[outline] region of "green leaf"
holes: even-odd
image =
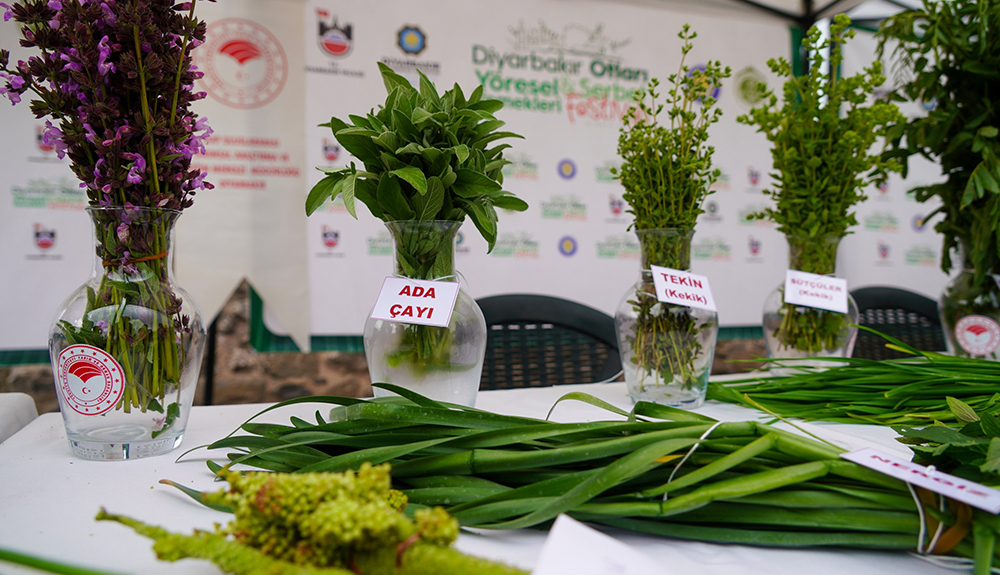
[[[980,467],[981,471],[995,474],[1000,473],[1000,437],[993,437],[991,440],[987,451],[986,460]]]
[[[945,398],[949,408],[955,416],[958,421],[964,423],[969,423],[979,421],[980,419],[971,406],[960,400],[949,396]]]
[[[351,127],[350,125],[336,117],[331,117],[331,120],[327,123],[319,124],[320,127],[330,127],[333,134],[341,130]]]
[[[361,128],[347,128],[336,132],[335,137],[337,140],[346,150],[365,164],[377,164],[381,151],[378,145],[371,140],[379,134],[369,129]]]
[[[427,194],[427,181],[425,175],[419,168],[410,166],[398,169],[390,171],[390,174],[398,177],[404,180],[408,183],[422,195]]]
[[[357,220],[355,204],[355,193],[358,177],[357,173],[352,173],[344,179],[341,192],[343,194],[345,206],[349,213]]]
[[[417,72],[419,77],[420,93],[421,96],[440,106],[441,102],[441,99],[436,90],[432,82],[418,69]]]
[[[444,188],[439,178],[433,176],[427,179],[427,193],[423,197],[424,203],[418,216],[418,220],[425,221],[434,220],[444,204],[445,192]]]
[[[410,95],[416,92],[408,80],[396,73],[388,66],[381,62],[377,62],[387,93],[391,93],[393,90],[398,88],[402,94]]]
[[[416,126],[422,123],[431,119],[432,113],[422,108],[418,107],[413,110],[411,115],[411,119],[412,123]]]
[[[384,213],[394,220],[406,220],[413,219],[416,215],[403,195],[399,183],[395,178],[383,176],[379,181],[377,192],[378,203]]]
[[[527,210],[529,206],[526,202],[512,195],[505,195],[492,198],[492,202],[495,207],[508,210],[522,212]]]
[[[355,187],[354,191],[356,198],[360,200],[366,205],[373,216],[379,219],[385,219],[384,214],[378,202],[376,192],[377,190],[375,181],[366,179],[358,179],[355,183]]]
[[[468,158],[470,153],[469,148],[464,144],[455,146],[449,149],[454,152],[458,161],[458,165],[461,166]]]
[[[345,178],[342,173],[336,173],[325,177],[315,184],[308,194],[305,206],[307,216],[312,214],[322,206],[327,199],[335,198],[334,187]]]
[[[476,228],[478,229],[483,237],[488,243],[488,253],[492,250],[496,242],[497,228],[495,214],[491,219],[490,214],[491,206],[489,211],[485,205],[475,201],[467,201],[460,204],[464,211],[468,214]]]
[[[501,190],[501,185],[483,174],[467,168],[460,168],[455,171],[456,179],[451,189],[458,195],[465,198],[473,198],[493,192]]]

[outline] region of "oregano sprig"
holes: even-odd
[[[826,76],[822,71],[825,50],[830,49],[829,68],[837,71],[843,60],[842,46],[855,33],[848,29],[850,18],[839,14],[831,25],[829,38],[824,39],[817,27],[811,28],[802,44],[811,55],[810,69],[807,75],[795,76],[788,61],[781,57],[767,61],[769,68],[779,76],[788,78],[784,84],[781,106],[777,95],[768,89],[764,104],[737,118],[738,122],[756,127],[772,142],[773,189],[763,191],[776,203],[752,217],[773,221],[785,236],[842,237],[858,222],[851,208],[865,199],[864,187],[884,180],[889,172],[899,172],[898,162],[884,158],[872,148],[886,132],[887,126],[903,119],[895,104],[883,99],[868,103],[874,91],[885,82],[880,61],[874,61],[861,72],[850,77]]]
[[[622,166],[611,171],[624,187],[623,199],[629,204],[629,211],[635,218],[634,229],[675,228],[693,229],[698,216],[703,212],[701,204],[722,172],[712,168],[713,147],[707,144],[709,126],[720,119],[722,112],[717,106],[713,93],[720,88],[722,80],[730,76],[731,70],[717,61],[708,62],[704,70],[688,68],[684,63],[697,35],[686,23],[678,35],[684,42],[678,72],[667,77],[670,87],[664,101],[660,102],[659,81],[653,77],[646,90],[636,91],[635,104],[626,114],[620,129],[618,152],[622,159]],[[665,106],[668,126],[659,122]]]

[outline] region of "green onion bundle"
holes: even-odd
[[[546,527],[561,513],[595,524],[681,539],[782,547],[826,546],[908,551],[927,547],[939,525],[947,537],[941,536],[933,552],[975,558],[977,573],[985,574],[998,561],[993,547],[1000,529],[998,518],[951,501],[937,502],[932,495],[918,508],[914,495],[904,483],[840,458],[841,449],[756,422],[718,422],[706,416],[639,401],[630,414],[584,394],[568,394],[561,399],[581,399],[624,416],[624,420],[566,424],[505,415],[434,401],[395,386],[378,384],[402,396],[369,400],[333,397],[310,397],[287,401],[270,408],[305,402],[334,404],[327,419],[317,412],[315,423],[292,417],[289,425],[244,423],[242,431],[211,444],[210,449],[229,449],[230,465],[241,464],[282,472],[343,471],[365,463],[391,463],[393,486],[407,494],[412,505],[442,505],[465,526],[498,529]]]
[[[784,376],[768,376],[708,385],[707,398],[760,408],[781,416],[813,420],[890,425],[932,424],[936,421],[947,425],[960,426],[946,400],[948,396],[961,400],[977,410],[984,408],[994,394],[1000,393],[1000,362],[920,351],[900,341],[862,326],[888,340],[890,349],[910,353],[914,357],[880,361],[858,358],[812,358],[818,361],[826,361],[830,366],[812,368],[793,366],[795,372]],[[783,359],[772,359],[767,362],[776,367],[783,367]]]

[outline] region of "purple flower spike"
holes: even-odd
[[[123,222],[117,227],[116,232],[119,242],[124,244],[128,242],[129,238],[129,228],[128,224]]]
[[[113,73],[116,69],[115,66],[107,61],[111,54],[111,49],[108,45],[109,37],[105,35],[98,43],[99,54],[98,63],[98,71],[101,76],[105,76],[109,73]]]
[[[63,6],[60,0],[49,0],[47,4],[49,8],[50,8],[54,10],[62,10]]]
[[[3,21],[5,22],[9,21],[13,17],[12,8],[8,4],[0,2],[0,8],[4,8]]]

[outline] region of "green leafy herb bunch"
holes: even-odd
[[[505,124],[493,115],[504,106],[500,100],[483,99],[480,85],[467,98],[457,84],[441,95],[422,72],[417,89],[386,65],[378,63],[388,95],[382,107],[365,115],[349,115],[350,124],[334,116],[328,124],[338,142],[364,165],[322,170],[326,175],[311,189],[306,201],[306,214],[312,214],[327,200],[342,196],[347,210],[356,217],[356,198],[362,201],[374,216],[386,222],[395,242],[395,274],[414,279],[456,281],[453,261],[454,239],[459,224],[468,217],[488,243],[490,252],[497,240],[497,208],[524,212],[528,204],[503,188],[502,168],[509,163],[502,154],[510,146],[497,140],[522,137],[509,131],[498,131]],[[418,377],[429,371],[452,369],[453,331],[449,328],[402,324],[403,335],[397,347],[383,359],[391,369],[406,364]],[[460,319],[453,314],[452,325]],[[460,368],[469,369],[466,361]]]
[[[834,274],[838,242],[858,222],[852,208],[866,198],[864,188],[873,183],[884,182],[889,172],[900,171],[897,162],[882,157],[875,149],[879,139],[886,135],[887,128],[903,118],[896,105],[886,100],[870,101],[874,91],[885,82],[879,60],[851,77],[827,76],[822,70],[825,52],[829,50],[829,69],[838,70],[843,58],[843,46],[854,34],[847,15],[838,15],[830,26],[830,38],[823,38],[818,28],[811,28],[802,44],[811,56],[809,73],[796,77],[785,58],[770,59],[768,65],[775,74],[786,78],[780,105],[778,96],[769,90],[764,104],[737,118],[738,122],[756,127],[772,142],[773,188],[764,192],[773,199],[774,205],[751,217],[773,221],[789,241],[790,265],[795,270],[818,274]],[[811,353],[842,347],[849,332],[848,321],[844,315],[813,308],[799,308],[785,304],[781,309],[782,321],[775,333],[780,346]]]
[[[918,155],[940,164],[944,182],[914,188],[911,192],[920,203],[936,198],[942,203],[928,218],[939,212],[945,216],[934,227],[943,237],[941,268],[948,274],[955,266],[951,253],[962,247],[962,268],[973,270],[972,274],[950,288],[955,299],[966,303],[954,309],[943,302],[945,321],[952,327],[960,316],[994,313],[1000,303],[1000,290],[990,275],[1000,273],[1000,113],[997,107],[997,96],[1000,92],[1000,0],[954,0],[947,2],[926,2],[918,9],[901,13],[885,21],[878,32],[880,56],[891,45],[893,54],[902,64],[899,84],[891,95],[897,100],[919,102],[934,107],[927,114],[896,122],[888,132],[890,148],[885,156],[902,161],[905,176],[909,158]]]
[[[623,198],[628,204],[640,240],[641,262],[644,275],[627,301],[635,316],[634,334],[625,336],[621,344],[627,380],[633,397],[644,397],[649,383],[655,388],[663,384],[679,383],[686,390],[702,378],[704,369],[694,364],[702,351],[707,335],[717,324],[714,318],[707,322],[689,307],[662,304],[658,301],[649,268],[654,265],[683,270],[690,268],[691,237],[704,200],[712,192],[711,186],[720,177],[720,170],[712,167],[713,147],[708,144],[709,127],[720,120],[722,112],[713,96],[732,71],[717,61],[709,61],[703,69],[689,67],[684,64],[697,35],[686,23],[678,35],[683,41],[678,71],[668,77],[668,89],[662,100],[658,78],[651,79],[646,90],[637,91],[634,104],[624,116],[618,140],[618,151],[623,164],[612,172],[624,188]]]
[[[500,100],[483,99],[481,85],[467,99],[459,86],[439,95],[431,82],[420,72],[419,90],[384,64],[378,63],[388,96],[383,106],[365,116],[349,115],[350,124],[336,117],[323,126],[330,127],[336,139],[346,150],[363,163],[363,170],[353,165],[340,169],[321,169],[326,175],[311,190],[306,201],[306,211],[310,216],[327,200],[342,195],[348,212],[356,217],[355,198],[360,199],[374,216],[385,221],[414,220],[423,221],[448,220],[461,222],[468,216],[492,249],[496,241],[498,216],[495,208],[524,211],[528,204],[502,188],[502,167],[509,163],[502,155],[508,144],[490,145],[503,138],[522,137],[511,132],[497,131],[505,124],[492,114],[504,106]]]

